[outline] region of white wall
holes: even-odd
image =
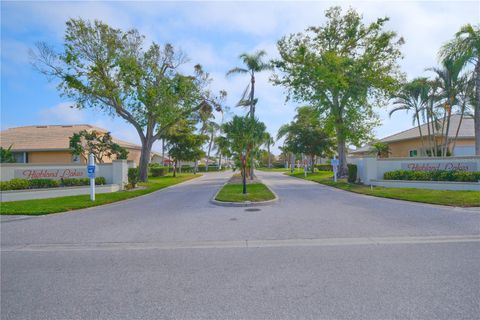
[[[358,169],[357,173],[358,177],[362,183],[369,184],[373,180],[383,180],[384,172],[399,170],[409,170],[404,167],[408,165],[425,166],[429,166],[433,167],[437,166],[441,169],[448,167],[462,166],[469,169],[466,171],[480,171],[480,156],[465,156],[463,157],[454,157],[434,158],[430,157],[400,158],[395,158],[379,159],[371,157],[359,158],[351,158],[349,162],[357,165]]]
[[[62,178],[88,178],[87,174],[86,165],[68,164],[36,164],[4,163],[0,165],[0,181],[7,181],[16,178],[22,178],[26,179],[37,178],[44,178],[58,180]],[[118,184],[122,190],[124,186],[128,181],[127,173],[129,167],[135,167],[135,163],[127,160],[115,160],[111,163],[105,164],[96,164],[96,177],[104,177],[107,184]]]

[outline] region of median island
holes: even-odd
[[[255,178],[254,181],[247,179],[247,193],[243,195],[243,186],[242,182],[241,175],[234,175],[230,181],[222,187],[222,188],[217,194],[215,198],[216,201],[223,202],[245,203],[250,202],[263,202],[272,200],[276,199],[275,194],[264,184],[259,180]]]

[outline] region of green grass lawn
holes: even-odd
[[[268,187],[261,183],[256,183],[252,184],[247,184],[247,194],[243,194],[243,184],[227,184],[222,188],[218,194],[215,199],[218,201],[229,202],[237,202],[250,201],[254,202],[271,200],[275,198],[275,196]]]
[[[0,211],[1,215],[40,215],[67,211],[101,205],[115,202],[147,194],[161,189],[170,186],[201,176],[200,174],[177,174],[176,179],[170,175],[163,177],[150,177],[148,182],[138,184],[147,188],[130,191],[122,191],[110,193],[96,194],[96,201],[90,201],[90,195],[85,195],[73,196],[54,198],[8,202],[1,203]]]
[[[462,191],[440,190],[436,190],[409,188],[398,188],[372,187],[363,185],[348,183],[346,180],[342,179],[335,183],[332,179],[334,173],[327,171],[321,171],[313,174],[309,173],[305,179],[303,172],[289,175],[296,177],[320,183],[347,191],[380,197],[418,202],[451,206],[470,207],[480,206],[480,192],[476,191]]]

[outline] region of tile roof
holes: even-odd
[[[0,147],[7,148],[11,146],[13,151],[31,151],[35,150],[39,151],[56,150],[67,150],[69,147],[69,139],[73,134],[83,130],[93,131],[93,130],[104,133],[109,132],[107,130],[86,124],[82,124],[78,125],[49,125],[27,126],[11,128],[0,132]],[[134,149],[141,149],[141,146],[112,137],[114,142],[125,148]]]
[[[389,142],[401,141],[406,140],[418,138],[420,137],[420,133],[419,128],[416,126],[412,128],[386,137],[379,140],[379,141],[388,143]],[[474,138],[474,121],[473,117],[464,116],[459,132],[458,139]],[[459,124],[460,119],[460,115],[452,115],[450,123],[449,136],[450,138],[454,138]],[[372,149],[371,146],[367,145],[352,151],[351,153],[359,153],[373,150]],[[428,131],[427,124],[421,124],[421,130],[423,135],[427,135]]]

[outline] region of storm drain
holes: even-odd
[[[257,208],[247,208],[249,209],[245,209],[245,211],[250,212],[254,212],[261,211],[261,209]]]

